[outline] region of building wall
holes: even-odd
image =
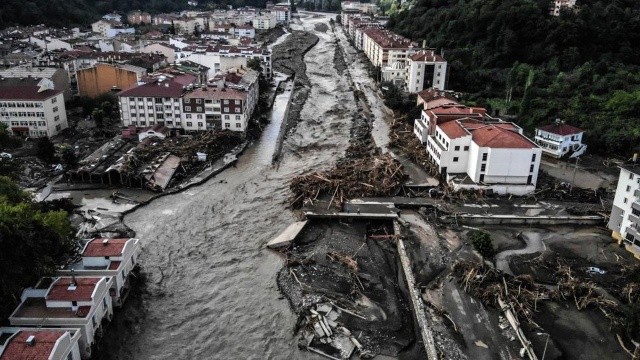
[[[419,92],[427,88],[432,87],[439,90],[445,90],[446,83],[447,63],[445,62],[426,62],[414,61],[408,59],[407,83],[406,84],[407,90],[411,93]],[[433,65],[433,75],[431,80],[431,84],[426,84],[424,80],[424,73],[428,65]]]
[[[571,150],[573,146],[578,146],[582,144],[582,139],[583,133],[562,136],[537,129],[536,132],[535,141],[542,149],[545,153],[556,158],[560,158],[565,155]]]
[[[145,46],[141,51],[141,52],[146,53],[160,53],[164,55],[167,59],[168,64],[169,63],[174,63],[176,59],[175,50],[169,47],[159,44],[152,44]]]
[[[61,93],[53,97],[43,101],[20,101],[4,100],[0,99],[0,110],[0,118],[9,128],[14,135],[34,137],[49,137],[54,136],[68,127],[66,110],[63,95]],[[28,128],[28,134],[16,132],[18,128]],[[18,104],[25,104],[25,107],[18,107]]]
[[[79,70],[77,73],[78,91],[80,96],[86,96],[94,98],[100,95],[112,91],[113,87],[123,90],[127,89],[137,84],[139,78],[137,73],[132,71],[107,64],[97,64],[93,67],[88,69]]]

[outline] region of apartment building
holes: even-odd
[[[447,73],[447,62],[442,56],[437,54],[432,50],[421,50],[407,57],[407,70],[404,81],[407,91],[411,93],[416,93],[428,88],[432,88],[443,91],[446,87]]]
[[[258,97],[257,72],[242,67],[242,69],[232,69],[215,77],[207,84],[185,86],[171,79],[159,78],[153,81],[122,92],[118,94],[121,118],[124,127],[134,126],[140,128],[151,126],[158,124],[182,133],[200,131],[228,129],[234,131],[245,132],[256,105]]]
[[[227,70],[223,65],[224,62],[232,64],[231,67],[236,67],[241,65],[246,67],[246,60],[253,59],[259,59],[265,77],[269,79],[272,77],[272,62],[271,51],[267,49],[253,46],[242,46],[217,45],[213,46],[188,46],[182,49],[184,55],[177,62],[189,61],[209,68],[209,77],[215,76],[218,72]],[[229,62],[230,59],[235,59],[242,60],[242,62]]]
[[[536,129],[534,141],[542,148],[544,154],[548,155],[555,158],[560,158],[566,155],[583,153],[586,149],[586,145],[582,143],[584,132],[582,129],[563,123],[558,120],[555,124],[546,125]]]
[[[550,11],[550,14],[554,16],[559,16],[562,9],[571,9],[575,6],[577,1],[575,0],[555,0],[551,3],[553,4]]]
[[[130,276],[137,263],[137,259],[141,250],[138,239],[107,239],[97,238],[86,242],[81,253],[81,259],[79,262],[72,264],[65,269],[57,271],[59,276],[70,276],[75,274],[78,278],[99,276],[110,277],[113,279],[109,292],[112,299],[113,306],[118,307],[122,305],[128,294],[130,287]]]
[[[257,30],[268,30],[273,28],[277,25],[276,14],[269,12],[264,12],[257,16],[252,19],[252,26]]]
[[[69,328],[33,328],[5,327],[0,329],[0,360],[80,360],[81,358],[79,345],[80,333],[79,329]]]
[[[431,161],[437,165],[441,174],[455,190],[466,189],[475,189],[488,190],[501,194],[524,195],[535,191],[542,150],[537,145],[522,134],[522,129],[515,124],[498,120],[492,121],[463,118],[442,123],[436,126],[434,134],[428,137],[426,147]]]
[[[145,68],[127,64],[121,65],[117,64],[97,63],[92,67],[78,70],[76,75],[77,79],[78,95],[93,98],[105,93],[127,89],[138,84],[147,72]]]
[[[0,86],[11,86],[16,85],[23,80],[28,79],[35,79],[39,80],[43,79],[47,79],[52,81],[54,85],[54,89],[63,91],[65,101],[70,100],[72,94],[69,77],[67,70],[57,67],[33,66],[29,64],[25,65],[16,66],[0,70]],[[14,79],[12,81],[8,79]]]
[[[127,14],[127,22],[130,24],[151,24],[152,20],[152,18],[150,14],[146,12],[142,12],[138,10],[137,11],[133,11]]]
[[[57,278],[44,278],[33,288],[29,288],[23,291],[20,304],[9,317],[9,322],[14,326],[77,328],[80,332],[79,343],[80,352],[83,359],[90,359],[96,339],[102,335],[104,328],[103,323],[112,320],[113,310],[109,289],[113,280],[106,277],[78,278],[74,277],[59,277]]]
[[[269,9],[271,13],[275,15],[276,21],[277,23],[286,25],[287,23],[288,25],[291,20],[291,11],[289,6],[287,5],[279,4]]]
[[[385,29],[370,28],[363,30],[363,51],[374,66],[381,67],[390,66],[397,62],[406,67],[407,58],[418,50],[418,44],[402,36]]]
[[[620,166],[620,173],[612,208],[608,224],[608,228],[612,231],[612,237],[628,251],[634,254],[636,258],[640,259],[640,166],[634,162]],[[637,160],[637,155],[634,155],[634,160]]]
[[[445,122],[465,118],[480,120],[484,118],[486,111],[484,108],[479,108],[467,107],[451,100],[446,98],[442,101],[433,101],[429,103],[433,104],[443,102],[447,103],[431,107],[427,104],[424,106],[429,108],[422,110],[420,118],[414,121],[414,133],[420,140],[425,145],[429,137],[434,135],[436,131],[436,126]]]
[[[122,23],[112,20],[106,20],[102,19],[95,22],[91,24],[92,31],[101,35],[105,37],[110,38],[114,37],[119,34],[135,34],[135,28],[127,28],[122,25]]]
[[[52,137],[68,127],[66,110],[62,90],[54,90],[53,82],[43,78],[37,85],[9,86],[0,86],[0,121],[5,124],[13,135],[24,137]]]

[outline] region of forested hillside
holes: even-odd
[[[30,0],[26,1],[20,0],[0,0],[0,29],[13,25],[22,25],[45,24],[55,26],[68,26],[88,25],[105,14],[114,11],[124,14],[131,10],[141,10],[153,13],[169,12],[187,9],[187,0]],[[210,6],[223,7],[227,5],[264,7],[267,0],[200,0],[200,5],[204,8]]]
[[[564,11],[559,18],[548,15],[549,2],[545,0],[418,0],[413,8],[393,16],[389,25],[394,31],[415,40],[426,40],[428,46],[443,49],[450,66],[449,88],[468,93],[469,101],[485,105],[504,114],[516,115],[519,123],[530,130],[537,124],[546,123],[558,118],[588,130],[587,139],[591,151],[628,155],[640,142],[640,32],[640,2],[633,0],[578,0],[576,11]]]

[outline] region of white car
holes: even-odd
[[[601,269],[596,267],[588,267],[586,270],[586,272],[593,275],[596,274],[602,275],[606,273],[607,272]]]

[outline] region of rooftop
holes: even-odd
[[[62,93],[62,90],[54,90],[48,89],[40,91],[40,87],[36,86],[0,86],[0,100],[20,100],[43,101]]]
[[[230,99],[244,100],[247,96],[246,92],[228,88],[219,89],[215,87],[204,87],[202,88],[198,88],[185,94],[184,98],[188,99],[193,98],[200,98],[213,100]]]
[[[9,340],[4,349],[0,354],[0,360],[48,360],[53,350],[58,339],[64,336],[66,332],[57,330],[40,331],[20,330]],[[33,343],[29,344],[26,340],[33,336]]]
[[[488,125],[471,130],[472,134],[472,140],[481,147],[502,148],[513,148],[526,149],[537,148],[538,146],[527,138],[516,131],[499,126],[495,124],[488,124]]]
[[[562,136],[578,134],[583,132],[583,130],[573,126],[566,124],[562,123],[560,124],[552,124],[540,127],[538,130],[544,131]]]
[[[433,62],[442,62],[446,60],[442,57],[443,56],[437,54],[432,50],[423,50],[414,54],[410,57],[412,61]]]
[[[97,277],[90,277],[76,278],[75,281],[70,277],[60,277],[54,282],[46,296],[46,300],[51,301],[91,301],[95,289],[98,283],[103,278]]]
[[[75,311],[68,307],[62,308],[49,308],[46,306],[46,302],[44,298],[28,298],[20,304],[12,316],[18,318],[48,318],[52,319],[63,318],[85,318],[88,314],[91,307],[80,306],[77,311]]]
[[[418,47],[418,44],[402,36],[385,29],[370,28],[365,30],[364,29],[364,33],[376,43],[380,46],[384,48],[399,48],[404,49],[414,47]]]
[[[98,238],[92,240],[88,242],[84,249],[82,256],[85,257],[97,257],[114,256],[118,256],[122,255],[122,252],[125,245],[130,239],[104,239]]]
[[[13,78],[25,78],[29,77],[40,78],[48,78],[52,77],[55,73],[62,70],[61,68],[44,67],[20,66],[17,66],[6,69],[0,70],[0,77]]]
[[[172,79],[167,79],[163,80],[159,78],[151,82],[128,89],[120,92],[117,96],[124,97],[162,97],[179,98],[184,93],[184,85]]]

